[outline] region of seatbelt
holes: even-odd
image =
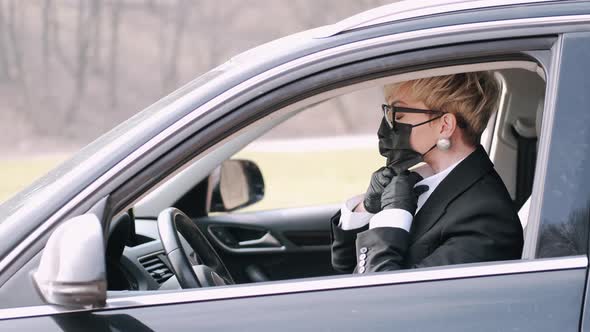
[[[537,152],[537,139],[534,124],[533,126],[529,126],[519,119],[512,127],[517,143],[517,164],[515,205],[518,210],[531,195],[535,169]]]

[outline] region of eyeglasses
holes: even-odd
[[[395,130],[396,124],[396,113],[413,113],[426,114],[439,115],[439,117],[443,115],[448,112],[430,110],[426,110],[410,108],[396,106],[384,104],[383,103],[382,108],[384,118],[390,128]],[[423,122],[413,125],[413,127],[421,125],[429,122],[434,119],[430,119]]]

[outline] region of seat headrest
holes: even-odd
[[[542,121],[544,105],[544,99],[542,98],[537,105],[534,123],[532,119],[528,118],[518,118],[515,122],[513,126],[514,130],[522,137],[531,138],[539,137],[541,130]]]
[[[519,136],[527,138],[533,138],[537,137],[536,128],[535,130],[535,125],[531,120],[524,118],[518,118],[515,122],[513,127],[516,132],[517,132]]]

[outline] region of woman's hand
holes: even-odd
[[[374,214],[380,212],[382,207],[381,200],[382,194],[385,188],[390,182],[395,173],[391,168],[383,167],[378,170],[372,174],[371,181],[364,198],[363,205],[366,211]]]
[[[388,209],[402,209],[407,211],[414,216],[417,206],[418,196],[427,191],[428,191],[429,187],[425,185],[421,185],[414,188],[415,184],[421,180],[422,180],[422,176],[415,172],[406,171],[392,178],[390,183],[384,188],[381,198],[381,207],[383,210]]]

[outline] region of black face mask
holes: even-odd
[[[379,151],[381,155],[387,158],[386,162],[386,166],[392,168],[397,175],[411,167],[422,161],[424,156],[436,146],[436,143],[425,153],[421,154],[413,150],[410,145],[410,137],[412,128],[428,123],[437,119],[437,117],[415,125],[396,122],[394,129],[390,128],[386,120],[382,119],[381,124],[377,133],[379,140]]]

